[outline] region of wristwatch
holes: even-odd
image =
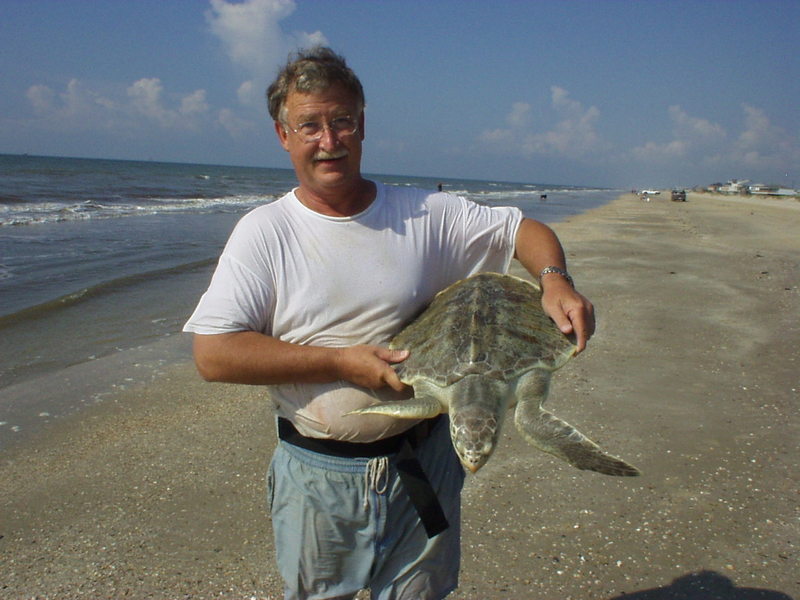
[[[547,274],[555,273],[563,277],[574,289],[574,282],[572,278],[567,271],[559,267],[555,266],[548,266],[541,271],[539,275],[539,282],[541,287],[542,277]]]

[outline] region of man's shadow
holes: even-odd
[[[781,592],[767,589],[738,587],[728,578],[713,571],[702,571],[695,573],[691,573],[676,579],[668,586],[624,594],[615,597],[609,600],[795,600],[790,596]]]

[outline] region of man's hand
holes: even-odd
[[[397,391],[402,391],[407,387],[400,380],[396,372],[390,365],[401,362],[407,358],[410,353],[406,350],[392,350],[384,347],[368,345],[360,345],[340,349],[337,354],[336,365],[339,378],[370,389],[377,389],[387,385]]]
[[[591,302],[572,288],[570,284],[558,275],[553,275],[543,286],[542,306],[546,312],[565,335],[575,334],[578,354],[584,350],[587,342],[595,330],[594,308]]]
[[[542,276],[540,282],[543,290],[542,305],[545,311],[565,335],[575,334],[578,352],[582,352],[595,329],[594,309],[590,301],[574,290],[570,282],[555,271]],[[520,224],[515,241],[515,256],[530,274],[535,278],[539,277],[543,269],[549,266],[555,266],[565,269],[566,265],[563,249],[555,233],[546,224],[525,217]]]

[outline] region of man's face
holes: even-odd
[[[275,125],[280,143],[289,154],[302,189],[320,198],[337,193],[346,193],[361,181],[360,166],[362,142],[364,138],[364,126],[363,111],[359,110],[356,100],[341,85],[337,84],[323,91],[311,93],[290,92],[285,103],[285,116],[289,130],[279,121]],[[292,130],[307,122],[326,123],[321,139],[308,143]],[[347,116],[355,118],[359,124],[358,131],[349,135],[337,135],[327,126],[335,119]]]

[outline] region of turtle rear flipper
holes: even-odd
[[[528,415],[523,403],[516,409],[515,422],[517,428],[525,439],[541,450],[551,454],[582,470],[590,470],[613,476],[636,476],[641,473],[634,467],[622,460],[606,453],[597,445],[568,423],[543,410],[538,410],[536,415]]]

